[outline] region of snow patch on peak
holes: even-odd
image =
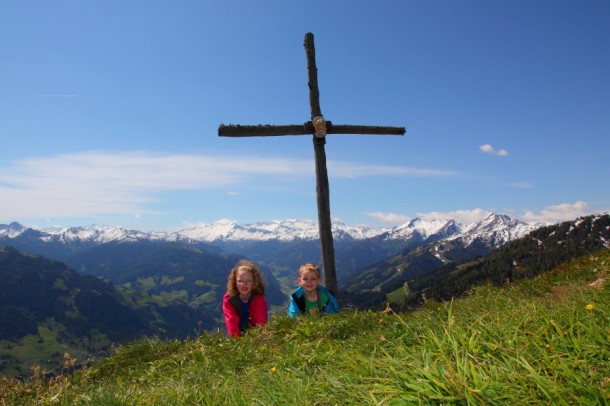
[[[490,213],[479,221],[471,224],[464,228],[463,237],[471,242],[477,239],[485,239],[494,241],[494,245],[498,246],[502,245],[511,240],[523,237],[538,227],[536,227],[515,219],[503,214]]]
[[[415,237],[424,240],[431,238],[446,238],[462,232],[462,227],[453,220],[423,220],[418,217],[391,230],[387,237],[389,239],[407,239]]]
[[[8,225],[0,225],[0,237],[16,238],[17,237],[27,230],[27,228],[16,222],[13,222]]]

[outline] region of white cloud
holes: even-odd
[[[479,146],[479,148],[482,152],[492,155],[502,156],[506,156],[510,153],[505,149],[496,150],[491,144],[486,144]]]
[[[546,206],[540,213],[535,213],[530,210],[525,210],[523,215],[521,216],[524,221],[534,224],[553,224],[565,221],[573,220],[579,217],[590,215],[592,213],[587,202],[582,201],[578,201],[573,204],[565,203],[563,204]]]
[[[382,223],[385,223],[393,225],[398,225],[403,224],[411,220],[411,218],[407,216],[399,214],[392,213],[374,212],[366,213],[366,214],[376,220]]]
[[[448,220],[452,219],[459,223],[466,225],[479,221],[489,214],[491,212],[483,210],[479,208],[469,210],[460,210],[441,212],[436,211],[424,213],[417,213],[418,217],[424,220],[430,220],[434,219],[439,220]]]
[[[297,177],[315,177],[313,160],[301,160],[260,156],[229,156],[165,155],[142,152],[130,152],[114,153],[99,151],[91,151],[47,157],[23,159],[15,162],[9,167],[0,168],[0,212],[4,218],[80,217],[111,214],[142,215],[159,213],[151,209],[153,203],[159,201],[161,194],[165,192],[234,187],[259,178],[272,177],[274,181],[293,181]],[[334,178],[347,177],[400,175],[405,176],[442,176],[450,173],[435,170],[383,165],[363,165],[347,162],[329,162],[329,170]],[[234,196],[234,191],[223,192]]]

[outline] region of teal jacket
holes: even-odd
[[[289,317],[294,317],[304,313],[305,311],[305,302],[304,289],[300,286],[290,295],[290,303],[288,313]],[[339,305],[336,299],[328,289],[320,285],[316,288],[326,294],[327,300],[322,304],[319,300],[318,307],[322,313],[330,314],[339,312]],[[317,296],[320,298],[321,294]]]

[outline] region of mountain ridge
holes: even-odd
[[[134,244],[146,241],[184,244],[212,251],[217,250],[248,258],[271,270],[277,277],[284,278],[284,289],[293,284],[294,273],[303,262],[319,262],[320,251],[317,224],[308,220],[289,219],[284,221],[263,222],[252,224],[241,224],[228,220],[220,220],[216,223],[200,225],[176,232],[143,232],[120,227],[96,226],[37,229],[27,228],[18,223],[0,226],[0,245],[11,245],[23,251],[64,261],[80,269],[74,262],[74,258],[84,252],[109,243]],[[332,228],[334,237],[336,268],[339,282],[360,269],[390,257],[405,249],[411,249],[437,241],[453,241],[450,245],[455,246],[470,245],[464,249],[478,254],[498,248],[510,240],[526,235],[536,227],[504,215],[490,212],[480,221],[465,225],[459,223],[452,219],[437,219],[427,220],[416,218],[398,226],[376,228],[366,225],[356,226],[335,222]]]
[[[172,232],[147,232],[132,230],[119,226],[106,226],[98,225],[71,227],[32,228],[13,222],[8,225],[0,224],[0,238],[15,239],[28,232],[39,233],[39,239],[47,242],[54,241],[66,244],[87,243],[101,244],[113,241],[152,240],[165,241],[202,242],[271,241],[317,240],[319,231],[316,223],[309,220],[286,219],[282,221],[262,222],[250,224],[241,224],[228,220],[222,220],[209,224],[200,224],[194,227]],[[365,225],[349,225],[336,221],[332,227],[333,237],[337,240],[361,240],[375,238],[386,240],[401,240],[420,239],[424,241],[432,239],[457,238],[466,234],[486,234],[503,232],[503,240],[520,237],[538,227],[504,215],[490,212],[482,220],[465,225],[452,220],[424,220],[417,218],[398,226],[377,228]]]

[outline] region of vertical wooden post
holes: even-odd
[[[304,44],[307,58],[308,80],[309,94],[311,114],[311,119],[317,116],[322,116],[319,100],[319,91],[317,75],[317,69],[315,55],[314,37],[312,33],[307,33],[305,36],[305,42]]]
[[[319,232],[321,248],[321,255],[326,286],[334,295],[338,295],[337,279],[335,266],[334,247],[331,224],[330,209],[329,184],[326,164],[325,145],[325,137],[319,137],[314,134],[313,139],[315,157],[316,175],[316,187],[317,197]],[[308,32],[305,36],[305,47],[307,58],[308,78],[309,94],[312,122],[315,117],[322,116],[319,100],[319,92],[317,76],[317,70],[315,58],[315,50],[313,34]]]
[[[316,168],[316,185],[318,214],[319,230],[321,249],[321,254],[325,278],[325,286],[336,296],[338,296],[338,291],[335,264],[334,246],[331,223],[330,210],[329,186],[326,163],[325,146],[325,138],[313,138]]]

